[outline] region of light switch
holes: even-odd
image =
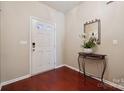
[[[118,40],[113,40],[113,45],[117,45],[118,44]]]
[[[20,41],[20,44],[24,45],[27,44],[27,41]]]

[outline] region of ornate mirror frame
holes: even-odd
[[[86,31],[86,26],[91,25],[95,23],[98,23],[97,26],[96,30],[99,31],[97,32],[98,34],[97,38],[98,36],[97,43],[98,44],[102,43],[101,42],[101,24],[100,19],[96,19],[85,23],[84,26],[84,33],[88,33]]]

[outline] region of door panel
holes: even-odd
[[[39,20],[32,18],[32,30],[31,28],[32,34],[32,74],[36,74],[41,72],[49,70],[54,68],[55,60],[55,27],[54,25],[43,22],[42,22]]]

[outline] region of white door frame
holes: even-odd
[[[40,20],[41,21],[51,24],[55,26],[55,32],[54,30],[55,39],[54,37],[55,43],[55,47],[54,45],[55,49],[55,57],[54,60],[55,58],[54,67],[55,69],[56,65],[56,24],[54,23],[52,23],[46,20],[44,20],[40,18],[32,16],[30,16],[30,24],[29,37],[29,67],[30,65],[29,70],[31,72],[29,72],[31,76],[33,75],[32,72],[32,19]]]

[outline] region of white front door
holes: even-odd
[[[37,74],[54,68],[55,62],[55,25],[45,22],[38,20],[40,19],[35,18],[31,18],[31,33],[32,51],[31,49],[32,56],[31,54],[32,58],[32,68],[31,71],[32,69],[31,73],[33,74]]]

